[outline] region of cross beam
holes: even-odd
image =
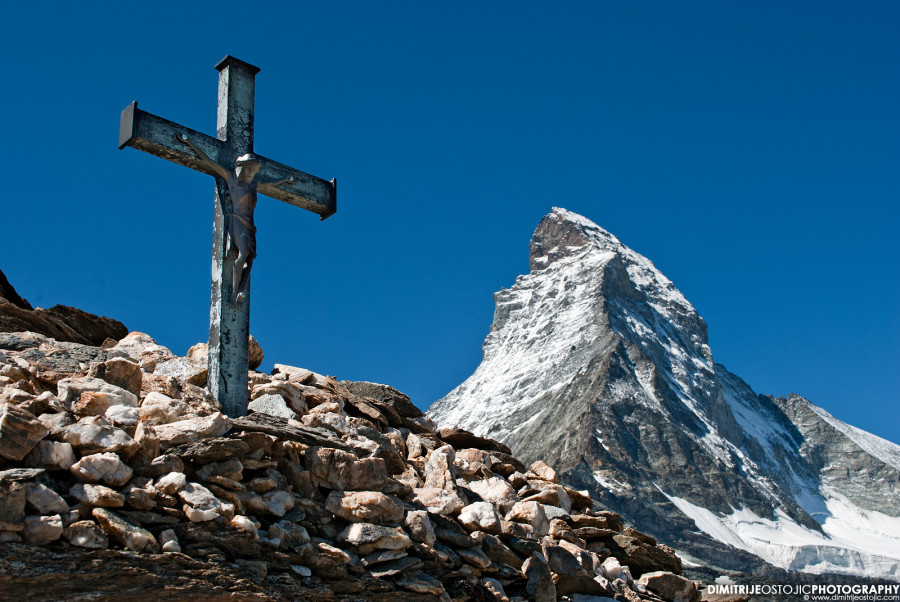
[[[122,112],[120,122],[119,149],[129,146],[215,177],[215,190],[208,368],[210,391],[221,404],[226,414],[233,417],[246,415],[248,402],[249,280],[241,303],[232,303],[233,273],[229,268],[238,257],[238,250],[229,238],[227,217],[235,211],[226,180],[180,140],[185,133],[198,149],[227,171],[232,170],[238,157],[253,152],[253,140],[255,77],[259,68],[227,55],[215,67],[219,72],[217,134],[215,138],[141,110],[134,101]],[[336,212],[336,182],[324,180],[264,157],[258,157],[259,167],[257,192],[317,214],[324,220]]]

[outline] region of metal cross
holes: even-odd
[[[139,109],[134,101],[121,113],[119,149],[129,146],[216,177],[213,237],[208,369],[208,386],[228,416],[246,416],[248,400],[249,280],[241,303],[232,302],[233,272],[227,267],[234,264],[239,252],[229,239],[229,224],[234,208],[226,179],[182,140],[188,140],[214,163],[233,171],[237,157],[253,152],[255,76],[259,68],[227,55],[215,67],[219,72],[217,126],[217,134],[214,138]],[[258,192],[262,194],[318,214],[323,220],[336,212],[336,182],[324,180],[258,155]]]

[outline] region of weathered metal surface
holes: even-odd
[[[214,218],[208,368],[208,386],[211,392],[222,405],[225,413],[232,417],[246,415],[248,402],[248,374],[250,287],[248,281],[242,304],[229,302],[234,288],[233,271],[227,268],[237,260],[238,251],[229,239],[225,218],[233,212],[232,200],[224,178],[216,178],[216,201],[214,205]],[[229,156],[221,157],[218,163],[231,166],[237,157],[253,150],[254,79],[257,71],[228,61],[226,56],[216,67],[220,69],[217,120],[217,137],[227,142]]]
[[[258,68],[228,55],[216,65],[219,75],[216,139],[139,109],[135,101],[122,112],[120,122],[119,149],[129,146],[215,177],[210,316],[208,383],[210,391],[221,403],[226,414],[233,417],[246,416],[248,401],[248,359],[250,288],[248,279],[244,288],[242,302],[233,302],[234,272],[231,268],[239,255],[228,229],[229,218],[234,210],[225,173],[199,156],[181,137],[186,133],[193,145],[219,167],[231,169],[237,157],[253,151],[255,76]],[[336,181],[329,182],[264,157],[260,157],[258,192],[318,214],[323,220],[336,211]]]
[[[176,134],[187,133],[198,147],[220,164],[228,164],[229,153],[225,151],[223,141],[157,116],[138,108],[138,102],[133,102],[122,111],[120,123],[119,149],[129,146],[212,176],[217,175],[185,145],[175,140]],[[277,185],[261,184],[258,189],[259,193],[317,214],[324,219],[336,213],[336,180],[328,181],[262,156],[258,156],[260,162],[259,181],[264,182],[275,181],[293,176],[296,181],[282,183]]]

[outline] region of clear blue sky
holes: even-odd
[[[339,184],[339,211],[328,220],[261,196],[257,214],[260,257],[254,266],[251,329],[266,351],[265,369],[279,361],[346,378],[392,383],[424,408],[465,379],[477,366],[493,312],[492,293],[527,271],[527,243],[539,219],[556,204],[585,215],[652,260],[685,294],[708,323],[713,356],[764,394],[800,393],[847,422],[900,443],[899,201],[900,197],[900,5],[896,2],[619,2],[303,2],[13,3],[4,12],[2,137],[6,176],[1,267],[21,294],[37,305],[68,304],[118,319],[180,353],[207,337],[212,205],[212,178],[131,149],[116,149],[119,113],[129,103],[209,134],[215,134],[217,61],[228,53],[257,66],[256,151]]]

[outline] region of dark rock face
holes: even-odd
[[[32,331],[62,341],[95,346],[99,346],[107,339],[119,340],[129,333],[122,323],[110,318],[97,316],[69,306],[57,305],[47,309],[33,309],[29,303],[19,295],[9,282],[4,274],[0,270],[0,332],[17,332]]]
[[[496,293],[494,321],[484,343],[482,363],[471,377],[428,410],[439,427],[455,427],[503,442],[528,463],[542,458],[558,472],[564,484],[587,490],[603,506],[619,513],[638,528],[712,566],[741,571],[759,570],[767,561],[791,570],[824,565],[837,572],[899,579],[900,539],[884,526],[863,527],[879,532],[878,553],[858,553],[852,541],[828,533],[836,521],[851,530],[860,526],[867,511],[883,512],[900,526],[900,447],[847,426],[801,397],[776,398],[756,395],[748,385],[712,360],[705,322],[677,289],[653,264],[588,219],[557,208],[538,224],[530,245],[530,274],[518,277],[514,286]],[[783,538],[767,548],[735,513],[745,511],[748,521],[799,529],[810,544],[797,545]],[[637,558],[644,541],[607,542],[614,551],[630,547]],[[729,533],[719,542],[709,533]]]

